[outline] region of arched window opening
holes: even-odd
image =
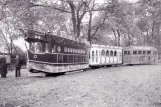
[[[98,61],[98,51],[96,51],[96,64]]]
[[[115,51],[114,54],[114,56],[117,56],[117,51]]]
[[[107,49],[106,54],[106,56],[109,56],[109,51]]]
[[[110,51],[110,56],[113,56],[113,51]]]
[[[92,62],[94,62],[94,51],[92,51]]]

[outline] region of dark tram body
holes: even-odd
[[[77,40],[73,39],[69,39],[48,34],[49,33],[43,33],[31,30],[27,30],[27,31],[25,39],[29,44],[29,48],[27,56],[28,61],[27,65],[30,72],[35,72],[40,71],[49,73],[53,73],[64,72],[82,69],[88,68],[89,64],[88,66],[88,43],[86,43],[81,39]]]
[[[30,72],[57,73],[79,70],[83,70],[90,67],[96,67],[112,65],[143,64],[157,64],[158,60],[158,53],[156,48],[149,46],[131,46],[122,48],[122,47],[113,46],[101,45],[93,44],[89,46],[89,43],[83,39],[76,39],[72,37],[68,36],[68,38],[66,38],[50,34],[51,33],[44,33],[32,30],[27,29],[25,32],[25,39],[29,44],[29,48],[27,54],[27,66]]]

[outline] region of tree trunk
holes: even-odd
[[[89,14],[89,18],[88,31],[88,41],[91,41],[91,29],[92,17],[92,11],[90,11]]]
[[[112,30],[115,37],[115,45],[118,46],[117,39],[118,39],[115,31],[113,27]]]
[[[80,32],[81,20],[79,19],[77,19],[77,37],[81,36],[80,35]]]
[[[131,44],[131,38],[129,32],[127,36],[128,36],[128,46],[132,45]]]
[[[151,32],[152,43],[154,46],[154,32],[155,26],[155,22],[153,20],[152,27],[152,34]]]
[[[120,31],[121,30],[117,29],[118,39],[118,44],[117,42],[118,46],[120,46],[120,40],[121,36]]]
[[[73,1],[68,1],[69,7],[70,5],[72,19],[73,29],[74,34],[76,34],[77,30],[77,26],[76,21],[77,23],[75,12],[75,7],[73,3]]]

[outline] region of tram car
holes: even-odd
[[[27,62],[27,66],[30,72],[37,73],[35,72],[51,73],[57,73],[71,71],[85,69],[89,67],[88,58],[88,50],[89,44],[84,39],[80,39],[70,38],[70,39],[54,35],[52,35],[49,33],[44,33],[32,30],[27,29],[26,31],[25,29],[25,39],[29,44],[29,48],[27,53],[27,57],[28,61]]]
[[[92,44],[90,48],[89,57],[89,66],[92,67],[105,66],[114,65],[118,65],[122,64],[122,49],[121,47],[113,46],[102,45]]]
[[[158,52],[156,48],[151,46],[130,46],[128,47],[124,47],[123,52],[123,62],[126,66],[127,63],[127,65],[142,64],[157,64],[158,62]]]

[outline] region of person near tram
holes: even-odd
[[[15,77],[20,77],[21,75],[21,71],[20,73],[22,63],[21,62],[20,56],[17,54],[15,60],[15,69],[16,67],[15,72]]]
[[[0,70],[1,78],[6,78],[7,72],[7,68],[6,59],[3,55],[1,58],[0,56]]]

